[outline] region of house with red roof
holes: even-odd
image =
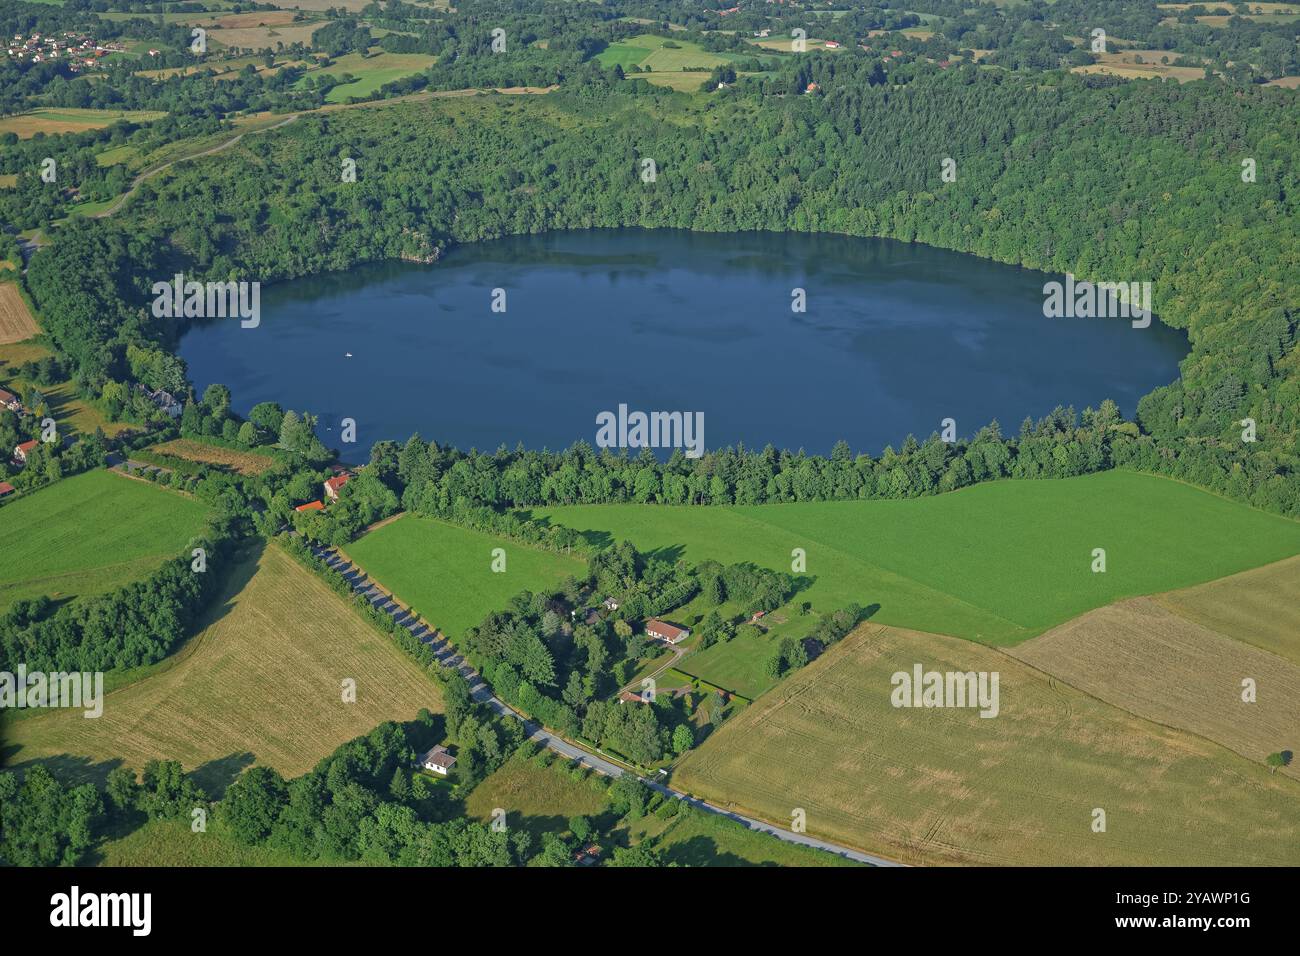
[[[11,483],[0,481],[0,499],[6,498],[16,492],[15,488]]]
[[[324,496],[331,501],[335,501],[338,499],[340,490],[353,476],[351,473],[344,471],[327,480],[323,483],[324,487]]]
[[[318,511],[324,510],[325,506],[319,499],[295,507],[295,512]]]
[[[645,631],[648,636],[661,640],[669,644],[677,644],[690,636],[690,630],[652,617],[644,623]]]
[[[28,454],[34,450],[39,442],[35,440],[31,440],[20,444],[15,447],[13,457],[14,463],[23,464],[27,463]]]

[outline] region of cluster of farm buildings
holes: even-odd
[[[52,36],[34,33],[29,36],[15,34],[7,43],[7,55],[13,59],[35,63],[48,62],[66,62],[74,72],[84,68],[97,66],[102,57],[115,52],[126,52],[122,44],[110,41],[102,43],[88,35],[65,32],[60,36]],[[149,50],[150,55],[158,55],[159,50]]]
[[[6,410],[25,417],[27,411],[20,399],[12,393],[0,387],[0,409]],[[28,454],[37,447],[38,441],[32,440],[18,444],[12,451],[11,460],[13,464],[21,466],[26,464]],[[0,481],[0,499],[6,498],[15,493],[16,489],[8,482]]]
[[[335,465],[330,467],[334,473],[332,477],[323,482],[323,497],[297,506],[293,509],[298,512],[323,510],[326,506],[326,502],[332,502],[337,500],[343,486],[356,475],[339,465]]]

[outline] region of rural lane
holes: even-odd
[[[116,199],[112,205],[95,214],[92,218],[104,218],[114,214],[136,193],[143,182],[179,163],[211,155],[224,150],[236,144],[251,133],[269,132],[289,124],[298,118],[298,114],[291,114],[281,122],[256,130],[244,131],[207,149],[177,158],[144,171],[135,178],[128,190]]]
[[[530,739],[605,776],[616,778],[632,771],[602,756],[578,746],[524,717],[495,695],[485,681],[447,641],[444,636],[398,605],[393,597],[368,578],[362,570],[333,550],[305,542],[315,556],[341,575],[354,590],[433,650],[440,664],[455,668],[470,683],[472,699],[485,704],[500,715],[521,721]],[[857,862],[880,867],[896,867],[902,864],[787,829],[719,807],[652,780],[640,778],[651,788],[669,797],[679,799],[700,810],[721,815],[753,830],[769,834],[785,842],[825,851]]]

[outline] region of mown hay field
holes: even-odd
[[[11,766],[41,760],[77,776],[100,778],[120,762],[137,769],[153,758],[179,760],[210,793],[219,793],[249,764],[269,765],[287,777],[301,775],[343,743],[364,734],[385,720],[412,720],[422,708],[439,711],[442,697],[436,680],[322,582],[274,544],[234,568],[230,585],[201,630],[173,655],[105,697],[102,717],[87,720],[80,711],[33,712],[4,726],[4,764]],[[343,680],[355,680],[356,702],[344,701]]]
[[[325,25],[321,22],[279,24],[272,26],[217,27],[208,31],[208,39],[213,49],[234,48],[256,51],[269,48],[276,49],[281,42],[287,48],[298,42],[310,49],[313,33]]]
[[[1148,49],[1144,50],[1126,50],[1098,54],[1099,63],[1073,67],[1072,73],[1098,73],[1130,78],[1153,78],[1174,79],[1181,83],[1202,79],[1204,75],[1203,67],[1171,65],[1180,55],[1174,51]],[[1167,59],[1169,63],[1161,63],[1162,59]]]
[[[1293,558],[1189,588],[1154,596],[1155,600],[1174,613],[1226,636],[1248,643],[1282,657],[1294,664],[1300,663],[1300,555]]]
[[[40,330],[14,282],[0,282],[0,344],[9,344],[23,341],[37,335]]]
[[[1096,610],[1012,649],[1011,654],[1082,691],[1136,715],[1208,738],[1261,765],[1269,753],[1300,749],[1300,665],[1182,618],[1151,598],[1137,598]],[[1242,699],[1247,678],[1255,682],[1255,700]],[[1300,764],[1292,763],[1280,771],[1300,780]]]
[[[715,803],[788,826],[795,808],[806,810],[807,832],[908,863],[1018,865],[1295,865],[1300,862],[1300,784],[1197,736],[1139,719],[1062,684],[995,649],[938,635],[864,625],[813,663],[780,684],[684,757],[673,777],[673,785]],[[999,714],[990,719],[969,708],[894,708],[891,676],[918,663],[927,670],[999,672]],[[1105,832],[1093,832],[1096,809],[1105,811]]]
[[[195,462],[211,465],[243,475],[258,475],[270,468],[276,463],[272,455],[252,450],[234,450],[191,439],[180,438],[152,446],[149,451]]]

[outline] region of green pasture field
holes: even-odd
[[[707,71],[736,59],[736,55],[720,54],[705,50],[697,44],[682,40],[672,40],[679,48],[664,48],[667,38],[646,34],[612,44],[595,57],[606,68],[617,64],[625,68],[635,65],[656,73],[669,72],[679,73],[688,67],[702,67]],[[707,77],[707,73],[700,77],[701,83]]]
[[[16,500],[0,510],[0,610],[19,599],[45,595],[56,599],[102,593],[145,576],[169,558],[177,556],[202,528],[207,508],[199,502],[108,471],[98,470],[65,479]]]
[[[683,811],[673,818],[657,837],[655,845],[665,863],[691,867],[778,866],[819,867],[851,867],[860,865],[849,859],[827,852],[784,842],[764,833],[750,830],[741,824],[713,813]],[[645,818],[641,823],[648,825],[653,818]]]
[[[695,562],[711,558],[727,563],[746,561],[789,572],[793,548],[805,549],[807,564],[795,602],[810,600],[818,613],[855,602],[874,610],[873,621],[1001,645],[1012,645],[1094,608],[1123,598],[1182,588],[1300,554],[1300,523],[1255,510],[1169,479],[1119,470],[1071,479],[987,483],[947,494],[919,499],[797,503],[738,507],[627,505],[581,505],[534,509],[533,515],[573,528],[598,541],[630,539],[640,550]],[[1093,573],[1093,549],[1106,549],[1106,572]]]
[[[364,58],[355,52],[335,59],[330,66],[310,71],[313,76],[325,75],[340,76],[350,73],[356,80],[335,87],[325,96],[328,103],[343,103],[350,97],[370,95],[389,82],[418,73],[436,63],[437,57],[423,54],[403,54],[386,52]]]
[[[453,639],[458,639],[469,627],[479,625],[489,612],[504,608],[512,597],[525,590],[536,591],[558,585],[567,575],[585,576],[585,563],[578,558],[545,551],[433,519],[407,515],[370,532],[347,547],[347,554],[402,602]],[[493,549],[502,547],[506,555],[506,572],[492,571]]]
[[[157,820],[148,822],[123,835],[110,834],[105,841],[91,851],[89,862],[108,867],[197,866],[248,867],[253,866],[308,866],[288,852],[262,846],[245,846],[229,833],[219,820],[210,823],[207,832],[195,833],[187,821]]]

